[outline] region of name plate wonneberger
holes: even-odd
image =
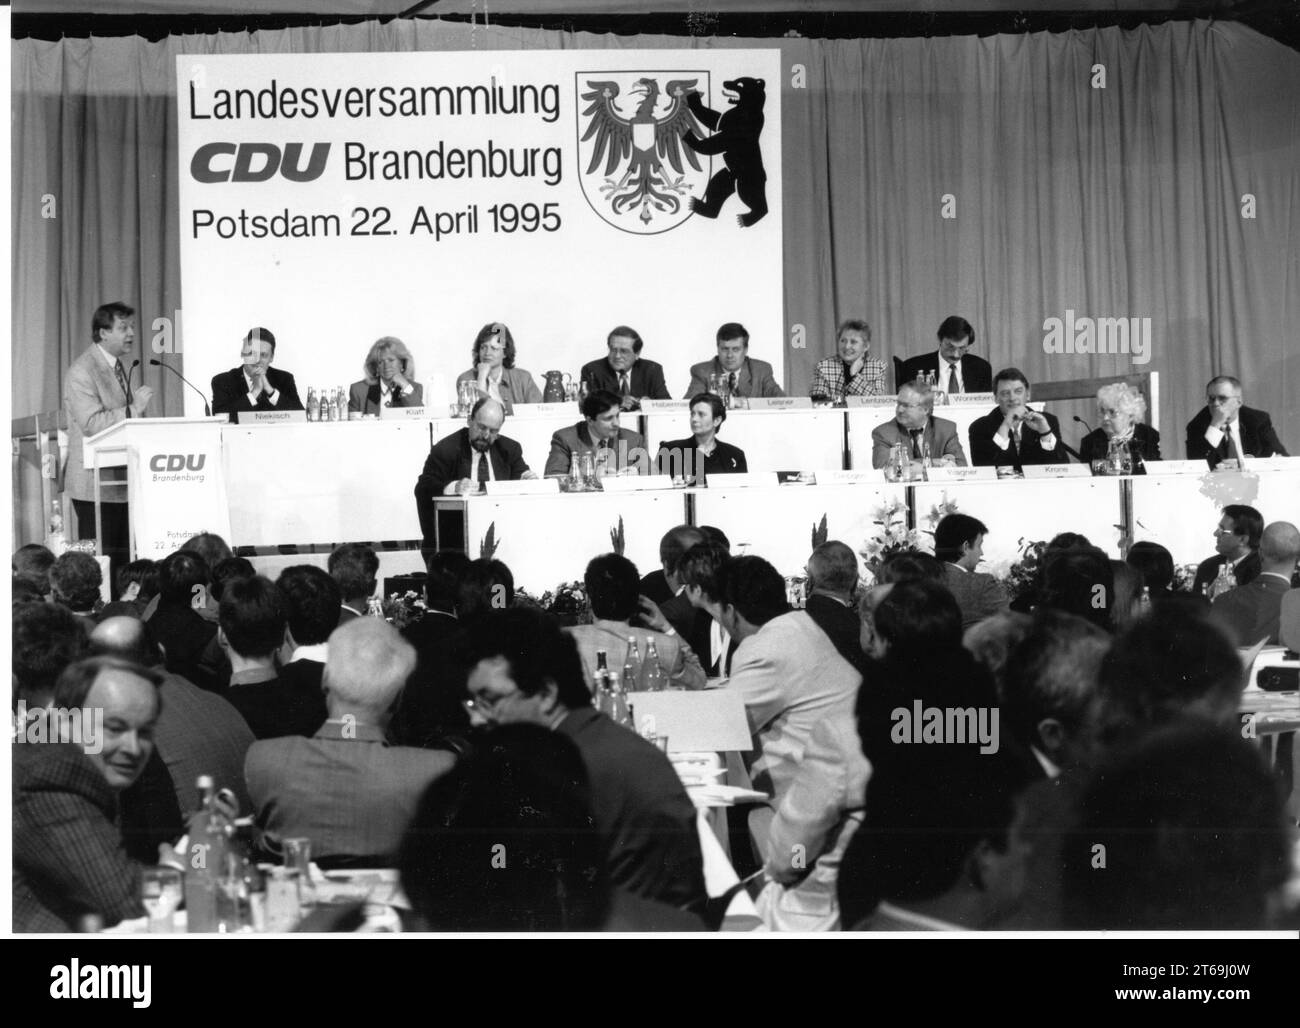
[[[532,417],[559,414],[573,415],[577,410],[577,404],[573,402],[549,402],[513,405],[513,417]]]
[[[668,475],[614,475],[601,478],[601,487],[605,493],[616,493],[673,489],[673,478]]]
[[[1025,479],[1092,478],[1090,465],[1078,464],[1055,464],[1033,465],[1023,465]]]
[[[422,406],[391,406],[380,408],[380,420],[414,420],[418,421],[433,420],[426,415],[426,408]]]
[[[947,399],[948,405],[978,405],[991,406],[995,405],[995,398],[993,392],[982,392],[978,393],[970,393],[948,394]]]
[[[641,413],[672,412],[684,412],[689,410],[689,400],[672,400],[647,399],[640,402]]]
[[[306,410],[286,411],[255,411],[239,412],[239,425],[273,425],[306,422]]]
[[[555,478],[539,478],[541,479],[506,481],[498,480],[485,483],[485,490],[489,497],[525,495],[559,494],[559,480]]]
[[[780,410],[811,409],[813,405],[811,397],[777,397],[759,398],[755,397],[748,400],[748,409],[752,411],[761,410]]]
[[[939,483],[969,481],[988,481],[997,479],[996,468],[987,466],[973,467],[934,466],[927,470],[927,481],[931,483]]]
[[[1191,474],[1202,475],[1208,473],[1209,469],[1206,460],[1171,460],[1146,462],[1144,465],[1147,476],[1162,476]]]

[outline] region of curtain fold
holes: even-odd
[[[966,317],[977,330],[976,351],[997,366],[1017,365],[1035,382],[1146,370],[1162,373],[1160,428],[1170,456],[1182,454],[1183,426],[1203,403],[1203,382],[1220,371],[1242,377],[1248,404],[1270,410],[1287,446],[1300,453],[1300,380],[1295,323],[1300,310],[1300,56],[1237,23],[1177,22],[1139,28],[930,39],[850,40],[618,37],[421,20],[175,37],[152,44],[137,37],[13,41],[13,416],[58,408],[64,369],[89,342],[89,318],[97,305],[118,298],[136,307],[142,369],[168,415],[182,412],[181,383],[148,364],[156,322],[181,309],[177,212],[175,56],[181,53],[267,53],[611,48],[780,47],[784,67],[785,324],[760,329],[784,334],[786,388],[806,393],[815,361],[831,351],[837,321],[862,316],[873,325],[873,352],[885,359],[932,350],[938,323],[950,313]],[[1152,358],[1141,367],[1125,356],[1046,354],[1043,321],[1069,311],[1082,318],[1152,318]],[[1253,197],[1257,217],[1241,216],[1246,196]],[[1105,88],[1094,88],[1095,65],[1104,67]]]

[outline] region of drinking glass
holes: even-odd
[[[148,930],[150,934],[167,934],[174,931],[174,915],[183,898],[183,880],[181,871],[171,867],[155,866],[142,869],[142,902],[148,915]]]
[[[296,873],[298,880],[300,905],[304,908],[314,905],[316,897],[310,871],[311,855],[311,844],[309,839],[304,837],[292,837],[281,840],[284,866]]]

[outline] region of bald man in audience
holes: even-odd
[[[857,612],[855,597],[859,573],[857,558],[852,549],[843,542],[832,540],[818,546],[811,555],[807,566],[808,592],[805,608],[806,612],[831,641],[842,656],[856,667],[860,664],[862,653],[860,645],[861,622]]]
[[[390,624],[374,618],[356,618],[338,628],[331,636],[323,680],[328,718],[312,738],[288,737],[255,742],[248,752],[244,771],[260,827],[275,838],[310,837],[315,858],[349,858],[376,862],[368,866],[391,866],[425,788],[452,767],[456,758],[449,752],[387,745],[385,732],[394,704],[415,667],[416,652]]]
[[[1216,597],[1211,606],[1211,618],[1229,633],[1239,647],[1247,647],[1261,641],[1271,646],[1279,643],[1279,624],[1282,599],[1291,588],[1291,580],[1300,557],[1300,531],[1291,522],[1279,521],[1266,526],[1261,537],[1259,552],[1261,567],[1259,574],[1247,584],[1238,586]]]

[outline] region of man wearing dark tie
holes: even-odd
[[[701,393],[710,392],[710,377],[716,375],[725,377],[730,395],[740,397],[781,397],[785,394],[775,379],[772,364],[748,356],[749,333],[740,323],[726,323],[719,328],[716,335],[717,356],[709,361],[699,363],[691,367],[691,383],[683,398],[689,399]]]
[[[300,411],[304,409],[292,374],[271,367],[276,351],[275,335],[266,328],[252,328],[244,338],[241,349],[242,366],[212,377],[212,408],[214,415],[233,414],[254,411]]]
[[[1188,460],[1206,459],[1213,469],[1224,459],[1239,460],[1244,457],[1289,456],[1273,428],[1269,413],[1242,405],[1242,383],[1232,376],[1217,376],[1206,385],[1207,405],[1188,423],[1186,444]]]
[[[1030,385],[1026,377],[1018,368],[1000,370],[992,383],[998,406],[987,415],[973,422],[969,430],[972,464],[976,466],[1014,467],[1019,472],[1025,464],[1068,463],[1068,457],[1061,444],[1059,422],[1052,414],[1036,412],[1029,408]]]
[[[620,397],[608,391],[596,390],[583,399],[580,409],[585,420],[554,432],[544,472],[545,477],[565,477],[570,473],[574,456],[592,455],[598,476],[634,470],[638,474],[649,473],[649,457],[640,433],[620,427]]]
[[[635,330],[626,326],[618,326],[611,331],[607,339],[608,356],[589,362],[581,369],[580,380],[587,383],[589,391],[604,390],[619,395],[622,410],[639,410],[641,399],[669,399],[670,395],[666,386],[662,367],[657,363],[640,357],[644,342]]]
[[[933,393],[922,381],[912,381],[901,386],[898,393],[895,419],[878,426],[872,432],[873,454],[873,468],[880,469],[889,466],[894,446],[901,442],[906,446],[910,463],[921,468],[927,455],[935,465],[966,467],[967,463],[955,423],[948,420],[932,417]]]
[[[538,478],[524,460],[520,444],[500,434],[505,418],[504,406],[497,401],[483,396],[473,406],[466,427],[444,438],[433,446],[415,487],[415,495],[421,527],[426,546],[433,546],[435,537],[434,499],[439,496],[467,495],[482,492],[488,482]]]
[[[130,355],[135,336],[134,309],[120,301],[98,307],[92,318],[92,346],[70,366],[63,384],[63,405],[68,417],[68,457],[64,487],[76,512],[78,539],[95,538],[95,501],[93,472],[86,468],[83,457],[83,438],[97,434],[126,418],[143,417],[152,397],[152,388],[142,384],[133,389],[121,358]],[[104,553],[109,556],[113,570],[127,561],[129,542],[128,517],[124,468],[116,468],[101,473],[102,498],[100,536]]]
[[[936,389],[950,395],[969,393],[988,392],[992,390],[992,368],[987,361],[968,352],[973,346],[976,338],[974,329],[964,318],[949,315],[938,328],[939,350],[902,361],[899,377],[900,384],[924,377],[926,372],[935,373]]]

